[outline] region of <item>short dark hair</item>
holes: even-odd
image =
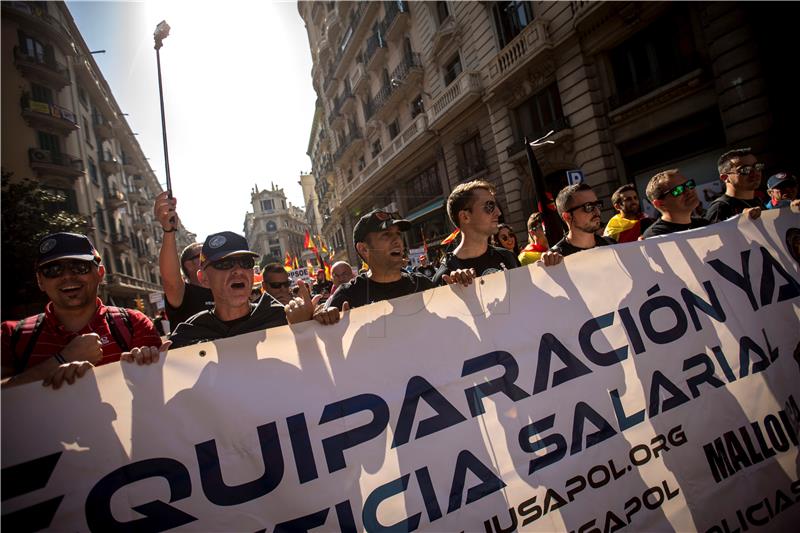
[[[717,163],[719,175],[726,174],[732,170],[732,159],[740,159],[748,155],[752,155],[752,150],[749,146],[745,148],[739,148],[728,151],[722,154],[719,158]]]
[[[185,266],[185,264],[193,255],[197,255],[201,253],[203,245],[202,243],[192,243],[187,246],[183,249],[181,253],[180,258],[181,269],[188,278],[190,275]]]
[[[593,189],[587,183],[582,182],[577,184],[569,185],[560,190],[557,196],[556,201],[557,209],[560,215],[567,211],[574,195],[582,191],[590,191]]]
[[[636,192],[638,197],[638,192],[635,185],[628,183],[618,188],[612,195],[611,200],[612,206],[616,206],[617,204],[622,203],[622,197],[623,193],[630,191]]]
[[[461,211],[470,208],[474,198],[474,191],[477,189],[483,189],[488,190],[493,196],[496,192],[495,188],[490,182],[483,180],[474,180],[457,185],[450,194],[447,201],[447,212],[450,219],[455,227],[459,227],[459,222],[458,215]]]
[[[527,221],[527,228],[528,232],[532,231],[534,227],[542,223],[543,217],[542,212],[535,212],[530,215]]]
[[[262,274],[273,273],[287,273],[287,272],[282,264],[275,262],[269,263],[262,268]]]

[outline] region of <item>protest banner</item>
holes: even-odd
[[[531,266],[482,277],[469,287],[445,287],[353,310],[337,325],[325,327],[311,322],[173,350],[156,365],[106,364],[57,392],[32,384],[2,390],[3,526],[13,530],[46,527],[61,530],[309,531],[512,531],[613,531],[617,529],[728,532],[764,526],[771,530],[789,530],[800,518],[798,469],[799,367],[794,355],[800,339],[800,232],[798,216],[785,209],[764,213],[759,221],[734,220],[689,232],[578,253],[554,267]]]

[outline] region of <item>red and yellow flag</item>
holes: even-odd
[[[292,270],[292,260],[287,250],[285,257],[284,265],[284,269],[288,272]]]
[[[305,231],[304,245],[304,249],[308,249],[313,250],[316,252],[317,248],[308,230]]]
[[[441,244],[444,245],[448,244],[454,241],[461,231],[457,228],[451,233],[451,234],[441,241]]]

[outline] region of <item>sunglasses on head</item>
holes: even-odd
[[[762,163],[758,163],[752,166],[743,166],[735,170],[736,173],[743,176],[747,176],[754,170],[762,173],[766,165]]]
[[[38,270],[45,278],[54,279],[63,276],[67,268],[70,272],[75,275],[83,275],[87,274],[92,270],[93,262],[87,261],[73,260],[71,261],[65,261],[49,263],[38,268]]]
[[[566,211],[571,214],[574,211],[581,209],[586,213],[591,213],[595,210],[600,210],[604,203],[600,200],[593,202],[587,202],[571,208]]]
[[[229,270],[238,265],[240,267],[244,269],[253,269],[255,262],[254,256],[239,256],[237,257],[230,257],[211,263],[210,266],[217,270]]]
[[[267,283],[272,289],[287,288],[291,287],[292,284],[291,281],[287,281],[283,282],[267,282]]]
[[[669,195],[674,197],[678,197],[682,195],[686,190],[694,190],[696,185],[694,179],[690,179],[685,182],[681,184],[675,186],[663,193],[659,198],[664,198]]]

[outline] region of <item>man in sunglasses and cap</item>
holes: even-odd
[[[613,239],[597,235],[598,230],[602,227],[601,213],[602,203],[588,184],[584,183],[578,183],[563,188],[558,194],[555,202],[559,215],[568,228],[567,234],[557,243],[551,247],[551,251],[560,253],[564,257],[599,246],[611,245],[617,243]]]
[[[104,305],[97,295],[98,287],[106,274],[98,252],[86,236],[72,233],[56,233],[47,236],[39,243],[36,275],[39,288],[46,293],[50,301],[45,308],[45,312],[19,321],[2,322],[2,377],[16,384],[42,380],[45,385],[58,389],[63,382],[71,384],[94,366],[125,360],[147,365],[158,360],[160,346],[164,352],[170,343],[162,343],[151,321],[143,314],[135,310]]]
[[[692,216],[695,209],[700,203],[696,193],[694,180],[684,177],[678,169],[670,169],[654,175],[650,180],[646,188],[646,195],[651,204],[661,213],[661,217],[644,231],[642,239],[702,227],[709,225],[708,221],[702,218]]]
[[[214,300],[213,310],[203,311],[191,317],[177,327],[170,337],[174,348],[238,335],[311,319],[317,302],[311,299],[307,286],[301,285],[301,297],[284,305],[269,297],[262,297],[257,304],[250,303],[250,298],[253,284],[255,259],[259,256],[250,250],[246,238],[233,232],[226,231],[209,235],[202,246],[198,278],[202,285],[210,289]],[[321,315],[316,318],[321,322],[332,323],[338,320],[338,310],[335,318]]]
[[[393,214],[380,210],[374,210],[359,219],[354,228],[353,237],[356,250],[359,255],[369,266],[369,270],[360,274],[347,283],[342,284],[328,300],[326,305],[328,309],[337,308],[341,311],[426,290],[435,287],[431,280],[419,274],[404,272],[405,263],[403,233],[412,227],[409,221],[398,218]],[[317,321],[324,322],[316,316]]]

